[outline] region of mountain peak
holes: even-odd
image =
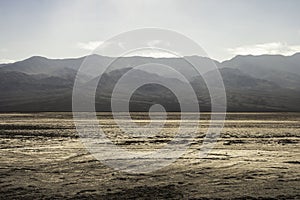
[[[48,60],[48,58],[43,56],[32,56],[26,59],[24,60]]]

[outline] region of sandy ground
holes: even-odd
[[[75,130],[71,113],[38,113],[32,114],[2,113],[0,119],[0,199],[53,199],[57,198],[72,199],[201,199],[270,199],[300,199],[300,113],[229,113],[222,133],[214,149],[207,157],[200,159],[196,156],[209,121],[205,117],[200,121],[201,127],[198,134],[187,153],[172,164],[157,171],[145,174],[131,174],[114,170],[106,166],[92,156],[84,147]],[[145,140],[138,140],[125,136],[118,135],[118,130],[109,116],[102,115],[105,123],[104,127],[115,143],[125,148],[151,150],[158,148],[163,144],[168,136],[176,126],[176,122],[172,122],[164,128],[164,133]],[[142,115],[136,117],[137,121],[144,119]]]

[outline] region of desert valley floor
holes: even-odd
[[[300,113],[227,113],[226,122],[215,148],[205,157],[201,159],[196,156],[209,121],[207,113],[201,116],[199,132],[197,136],[187,152],[174,163],[157,171],[141,174],[133,174],[117,171],[103,164],[92,156],[85,148],[77,134],[72,118],[72,113],[56,113],[0,113],[0,199],[53,199],[57,198],[72,199],[197,199],[262,199],[266,198],[281,199],[300,199]],[[163,129],[161,134],[142,140],[118,133],[118,129],[110,115],[106,113],[99,113],[99,117],[106,132],[116,144],[128,149],[134,150],[138,149],[151,150],[158,148],[173,137],[172,133],[176,126],[177,113],[170,113],[171,119]],[[144,122],[147,117],[145,113],[137,113],[132,117],[137,123]]]

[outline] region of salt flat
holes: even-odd
[[[260,198],[289,199],[300,199],[300,113],[227,113],[225,126],[215,147],[206,157],[200,159],[198,155],[204,135],[209,123],[209,113],[201,115],[200,127],[188,151],[174,163],[157,171],[140,174],[133,174],[117,171],[105,165],[93,157],[84,147],[75,129],[71,113],[56,113],[0,113],[0,199],[75,198],[116,199],[124,198],[151,199],[196,199],[215,198],[236,199],[241,198],[256,199]],[[158,149],[171,140],[178,125],[178,113],[171,113],[167,122],[161,133],[144,139],[135,138],[122,133],[108,113],[99,113],[100,124],[106,134],[115,144],[132,151],[152,151]],[[136,113],[131,117],[138,123],[145,124],[149,120],[146,113]]]

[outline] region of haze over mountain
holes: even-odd
[[[97,55],[90,55],[87,60],[83,57],[71,59],[52,59],[36,56],[14,63],[0,65],[0,111],[72,111],[72,88],[78,69],[84,61],[87,69],[79,81],[87,91],[92,91],[91,85],[100,74],[95,72],[103,72],[96,94],[96,109],[100,111],[109,111],[111,93],[116,83],[122,75],[135,66],[152,63],[170,66],[186,77],[189,83],[178,79],[172,78],[167,70],[163,68],[159,70],[150,67],[145,70],[136,69],[131,80],[155,80],[162,83],[174,84],[183,94],[186,84],[191,84],[197,95],[201,110],[210,110],[210,98],[204,80],[184,58],[172,58],[130,57],[114,58]],[[300,53],[290,56],[273,55],[251,56],[237,56],[230,60],[221,63],[207,58],[197,56],[187,57],[204,72],[204,76],[213,82],[216,78],[208,63],[214,62],[219,69],[222,76],[226,90],[228,107],[228,111],[300,111]],[[168,89],[158,84],[148,84],[135,91],[131,99],[130,106],[131,110],[140,111],[147,111],[151,105],[158,103],[164,105],[168,111],[179,111],[180,109],[176,96]],[[105,67],[111,62],[111,67],[105,72]],[[124,89],[126,93],[126,84],[123,84]],[[217,83],[214,87],[218,87]]]

